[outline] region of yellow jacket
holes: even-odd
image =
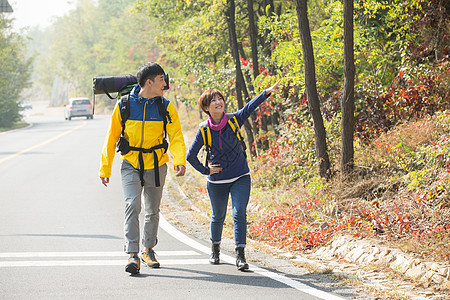
[[[124,135],[129,142],[130,146],[148,149],[153,147],[162,143],[164,137],[163,120],[159,113],[155,99],[148,99],[136,96],[141,88],[137,87],[130,94],[129,102],[130,108],[130,115],[125,124],[125,130]],[[120,137],[122,129],[120,109],[121,105],[120,101],[116,103],[113,113],[108,132],[103,148],[101,159],[101,165],[99,173],[100,177],[110,178],[112,165],[116,150],[116,144]],[[171,124],[169,121],[166,126],[169,142],[169,150],[174,158],[174,166],[179,165],[186,166],[186,150],[178,113],[174,105],[166,99],[163,100],[171,119]],[[130,151],[125,155],[121,155],[121,159],[125,159],[132,164],[135,168],[139,168],[138,155],[139,151]],[[145,169],[154,169],[154,164],[153,153],[143,153],[144,163]],[[155,151],[158,155],[159,167],[169,161],[168,155],[162,148]]]

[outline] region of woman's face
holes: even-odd
[[[211,101],[207,109],[207,110],[210,114],[211,115],[222,115],[224,111],[224,101],[219,95],[215,95]]]

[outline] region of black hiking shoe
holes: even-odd
[[[134,256],[133,256],[128,259],[128,263],[125,268],[125,271],[134,275],[134,274],[138,274],[140,270],[140,260],[136,253]]]

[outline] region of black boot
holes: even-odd
[[[244,247],[237,247],[235,251],[236,251],[236,265],[238,269],[238,270],[242,271],[247,270],[249,269],[249,265],[247,263],[245,258]]]
[[[216,264],[214,265],[220,264],[220,257],[219,259],[220,251],[220,244],[213,243],[212,246],[212,251],[211,256],[209,260],[210,264]]]

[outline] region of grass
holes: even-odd
[[[0,128],[0,133],[3,132],[4,132],[17,129],[23,128],[29,125],[28,123],[22,122],[18,122],[16,123],[12,126],[7,128],[1,127]]]

